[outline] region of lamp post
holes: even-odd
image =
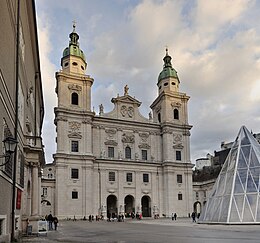
[[[15,150],[17,145],[17,141],[12,137],[8,137],[3,140],[4,146],[4,148],[5,154],[1,155],[0,158],[5,158],[4,163],[3,161],[3,164],[1,160],[0,167],[5,165],[11,161],[11,157]]]

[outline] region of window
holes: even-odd
[[[114,182],[115,180],[115,172],[109,172],[109,180],[110,182]]]
[[[182,200],[182,194],[180,192],[178,195],[178,200]]]
[[[162,114],[158,113],[158,122],[161,122],[161,115]]]
[[[47,196],[47,188],[45,186],[43,189],[43,196]]]
[[[78,152],[79,151],[78,148],[78,141],[71,141],[71,152]]]
[[[206,191],[204,191],[204,197],[206,197]]]
[[[84,67],[82,66],[81,67],[81,68],[84,72]]]
[[[71,169],[71,178],[74,179],[78,179],[79,177],[79,170],[77,169]]]
[[[173,83],[172,81],[172,85],[175,85],[174,81]]]
[[[131,159],[131,149],[128,145],[125,149],[125,158],[127,159]]]
[[[176,151],[176,160],[181,161],[181,151]]]
[[[72,64],[73,66],[77,66],[78,65],[77,62],[73,62]]]
[[[72,199],[78,199],[78,192],[76,191],[72,191]]]
[[[164,86],[168,86],[168,83],[164,83]]]
[[[199,193],[197,191],[196,193],[196,198],[200,197],[199,196]]]
[[[74,105],[78,105],[78,94],[74,92],[73,94],[72,92],[71,99],[71,104]]]
[[[174,115],[174,119],[179,120],[179,113],[178,109],[174,109],[174,113],[173,111]]]
[[[126,176],[126,181],[128,182],[132,182],[133,177],[132,179],[132,173],[127,173]]]
[[[110,158],[114,158],[114,147],[108,147],[108,157]]]
[[[144,173],[143,176],[143,181],[144,183],[148,183],[149,181],[149,174]]]
[[[142,160],[147,160],[147,150],[142,150]]]
[[[0,219],[0,236],[4,234],[3,232],[4,230],[4,219]]]
[[[69,64],[67,61],[64,65],[64,67],[67,67]]]
[[[177,183],[182,183],[182,175],[181,174],[177,174]]]

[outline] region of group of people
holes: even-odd
[[[177,220],[177,214],[176,213],[172,213],[172,220]]]
[[[118,215],[115,213],[110,214],[112,213],[108,213],[107,221],[109,222],[113,222],[115,221],[120,222],[124,222],[124,217],[125,219],[124,214],[120,214]]]
[[[50,214],[45,216],[45,219],[48,223],[48,228],[49,230],[53,230],[53,224],[54,226],[54,230],[57,230],[58,220],[59,219],[55,216],[52,216],[51,212]]]

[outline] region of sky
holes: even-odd
[[[246,0],[140,0],[61,0],[57,1],[49,0],[36,0],[36,6],[41,67],[45,106],[45,114],[43,130],[43,141],[45,146],[46,162],[53,162],[52,155],[56,150],[55,139],[56,135],[54,121],[54,108],[57,104],[55,72],[61,69],[60,62],[63,50],[69,45],[69,35],[72,31],[72,22],[76,20],[76,31],[79,35],[80,48],[84,51],[88,63],[87,74],[95,79],[92,89],[92,105],[98,114],[98,106],[102,103],[104,107],[104,113],[113,110],[112,98],[123,94],[123,87],[127,84],[129,88],[129,94],[142,102],[140,109],[141,113],[147,118],[150,111],[150,106],[158,95],[157,80],[158,76],[163,67],[166,45],[172,58],[172,65],[177,70],[180,81],[180,91],[191,97],[188,104],[189,122],[193,127],[191,131],[191,159],[194,164],[197,158],[205,157],[207,153],[214,154],[214,150],[220,150],[220,144],[224,141],[229,142],[235,139],[241,126],[245,125],[253,133],[260,133],[260,1]]]

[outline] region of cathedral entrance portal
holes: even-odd
[[[145,217],[151,217],[151,200],[149,196],[143,196],[141,200],[142,208],[142,216]]]
[[[194,203],[194,211],[196,214],[198,218],[199,218],[201,211],[201,203],[198,201]]]
[[[110,217],[114,218],[117,214],[118,215],[117,201],[117,197],[114,195],[109,195],[107,198],[107,215],[108,219]]]
[[[131,195],[127,195],[124,200],[125,208],[125,212],[127,217],[130,217],[131,215],[131,213],[135,213],[134,197]]]

